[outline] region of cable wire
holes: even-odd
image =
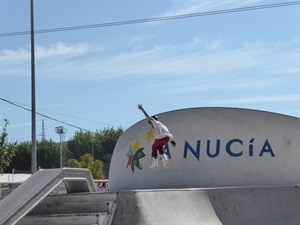
[[[49,119],[54,121],[59,122],[68,126],[78,129],[82,131],[89,132],[94,134],[96,133],[89,130],[85,129],[75,125],[62,121],[46,115],[38,112],[36,112],[36,114]],[[1,100],[5,102],[15,106],[23,109],[27,111],[31,112],[31,110],[25,107],[8,100],[1,98],[0,99]],[[110,139],[116,141],[118,140],[109,137],[105,137],[105,138]]]
[[[54,113],[56,114],[65,116],[81,120],[90,122],[95,123],[96,123],[108,126],[112,126],[114,127],[115,125],[102,122],[92,120],[88,119],[75,116],[68,114],[58,112],[54,111],[41,108],[39,108],[39,110],[43,110],[47,112]],[[31,107],[28,105],[17,102],[14,102],[14,103],[19,105],[23,105],[27,107]]]
[[[35,34],[42,34],[44,33],[59,32],[77,30],[86,29],[90,29],[107,27],[116,26],[129,25],[133,24],[146,23],[164,21],[168,20],[181,19],[196,17],[204,16],[208,16],[220,14],[224,14],[240,12],[247,11],[259,10],[278,7],[284,7],[288,6],[299,5],[300,1],[293,1],[289,2],[279,3],[253,6],[229,9],[212,11],[196,13],[185,14],[170,16],[158,17],[142,19],[113,22],[87,25],[71,26],[58,28],[54,28],[35,30]],[[30,31],[22,31],[18,32],[12,32],[4,33],[0,34],[0,37],[6,37],[15,36],[26,35],[30,34]]]

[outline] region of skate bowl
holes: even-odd
[[[199,225],[252,225],[256,224],[263,225],[300,225],[300,215],[299,211],[300,203],[299,187],[279,186],[281,187],[253,187],[231,188],[188,189],[129,191],[119,192],[116,204],[115,214],[111,225],[158,225],[167,225],[171,224],[176,225]]]
[[[201,188],[264,186],[276,186],[285,185],[292,186],[300,184],[300,118],[270,112],[246,109],[211,107],[213,108],[193,108],[177,110],[158,114],[159,120],[167,126],[177,142],[177,148],[173,149],[171,145],[166,145],[165,150],[169,158],[169,168],[165,169],[160,161],[157,170],[148,169],[151,157],[151,146],[154,140],[154,134],[146,119],[141,120],[126,130],[120,137],[115,147],[110,168],[110,191],[120,191],[154,189]]]
[[[169,127],[175,138],[178,145],[176,150],[166,144],[165,151],[169,158],[169,169],[163,168],[161,161],[158,169],[150,170],[151,146],[154,139],[153,131],[148,125],[147,120],[142,120],[133,125],[122,134],[116,145],[110,167],[110,193],[96,193],[92,185],[88,185],[92,179],[90,172],[66,168],[61,171],[56,169],[39,171],[8,196],[0,200],[0,225],[12,224],[21,225],[41,224],[46,225],[158,225],[189,225],[193,224],[206,225],[300,225],[300,156],[299,151],[300,123],[299,118],[268,112],[245,109],[223,108],[194,108],[179,110],[158,114],[160,120]],[[46,196],[62,179],[70,193],[63,196]]]

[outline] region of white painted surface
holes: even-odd
[[[229,108],[190,108],[158,114],[159,120],[165,124],[174,136],[178,145],[176,150],[169,145],[170,165],[167,171],[159,161],[159,169],[153,171],[148,168],[151,157],[151,146],[154,139],[148,141],[146,137],[150,129],[146,119],[138,122],[125,131],[119,139],[116,145],[112,159],[110,170],[110,191],[145,189],[220,187],[263,185],[291,185],[299,183],[300,165],[300,119],[280,114],[254,110]],[[133,166],[133,171],[130,164],[127,168],[130,149],[139,152],[141,157],[138,161],[140,168]]]

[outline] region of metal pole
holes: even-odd
[[[36,108],[35,89],[35,52],[34,43],[35,45],[34,36],[34,7],[33,0],[31,0],[31,5],[30,9],[31,15],[31,103],[32,129],[32,153],[31,158],[32,156],[31,163],[31,171],[33,175],[37,170],[37,160],[36,141]]]
[[[63,135],[61,132],[60,137],[60,168],[64,167],[63,166],[63,162],[62,151],[63,150],[62,141],[63,137],[61,136]]]
[[[92,140],[92,156],[94,160],[94,140]]]
[[[64,164],[63,161],[63,146],[64,134],[66,133],[66,129],[62,126],[57,127],[55,129],[56,133],[60,135],[60,168],[62,168]]]

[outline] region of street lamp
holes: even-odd
[[[63,147],[62,145],[64,137],[65,132],[66,134],[66,129],[62,126],[58,126],[60,127],[55,127],[55,130],[58,135],[59,133],[60,139],[60,168],[64,167],[63,166],[62,160],[63,162],[62,151]]]
[[[94,139],[92,139],[92,156],[94,159]]]

